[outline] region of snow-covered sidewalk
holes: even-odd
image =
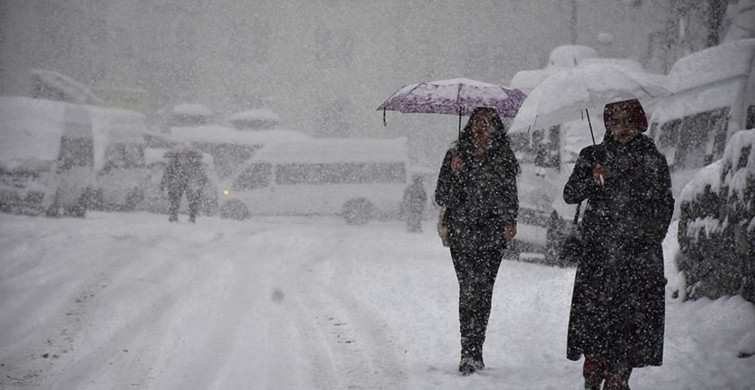
[[[441,246],[430,221],[422,234],[407,234],[401,222],[374,223],[352,228],[335,218],[268,218],[242,222],[200,217],[197,224],[169,224],[165,215],[92,213],[85,219],[50,219],[0,214],[0,389],[349,389],[576,389],[581,388],[581,363],[565,360],[565,336],[574,270],[505,260],[499,273],[486,345],[486,370],[467,378],[454,373],[458,360],[457,285],[447,249]],[[673,269],[666,269],[669,279],[664,366],[636,370],[630,382],[632,389],[755,389],[755,357],[743,357],[755,350],[755,306],[738,297],[682,303],[669,297],[681,281]],[[664,246],[668,255],[677,250],[673,230]]]

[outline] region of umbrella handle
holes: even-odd
[[[592,136],[592,141],[593,145],[596,145],[596,143],[593,128],[591,124],[591,122],[588,109],[585,109],[585,111],[587,118],[590,130],[591,138]]]
[[[462,111],[460,107],[459,111],[459,115],[458,130],[458,140],[460,140],[461,136],[461,129],[462,115]]]

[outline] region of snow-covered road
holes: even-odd
[[[469,378],[454,374],[458,359],[457,288],[448,250],[443,248],[428,221],[422,234],[407,234],[400,222],[375,223],[354,228],[335,218],[268,218],[244,222],[201,217],[197,224],[168,224],[167,217],[151,214],[92,213],[85,219],[50,219],[0,214],[0,389],[436,389],[560,389],[581,387],[580,364],[564,359],[566,327],[574,271],[504,260],[497,284],[486,350],[488,369]],[[684,303],[668,300],[665,366],[637,370],[630,383],[633,389],[755,389],[755,357],[739,358],[755,350],[755,306],[737,298]],[[668,241],[667,251],[677,250]]]

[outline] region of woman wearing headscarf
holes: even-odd
[[[672,196],[669,169],[665,158],[657,149],[653,141],[642,133],[647,130],[647,120],[640,102],[633,99],[606,105],[604,111],[607,134],[601,144],[584,148],[564,189],[564,200],[571,205],[587,200],[581,228],[585,249],[577,267],[573,292],[567,342],[567,358],[575,361],[584,356],[583,373],[586,389],[629,389],[628,381],[634,367],[661,366],[663,351],[665,295],[664,261],[661,244],[666,234],[673,212],[674,200]]]
[[[448,240],[459,287],[459,313],[461,340],[461,359],[458,370],[463,374],[467,375],[484,368],[483,345],[490,312],[494,284],[506,245],[516,234],[516,224],[518,209],[518,201],[516,177],[520,169],[506,135],[506,130],[496,110],[491,108],[477,108],[472,113],[458,140],[447,152],[441,167],[435,194],[437,204],[446,208],[443,221],[448,231]]]

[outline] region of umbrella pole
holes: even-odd
[[[591,124],[591,122],[588,109],[585,109],[585,111],[587,118],[590,130],[593,145],[596,145],[593,128]]]
[[[384,107],[383,114],[383,118],[384,126],[387,126],[386,119],[386,110]]]
[[[462,112],[460,108],[459,113],[458,131],[458,140],[460,140],[461,134],[461,128],[462,116]]]

